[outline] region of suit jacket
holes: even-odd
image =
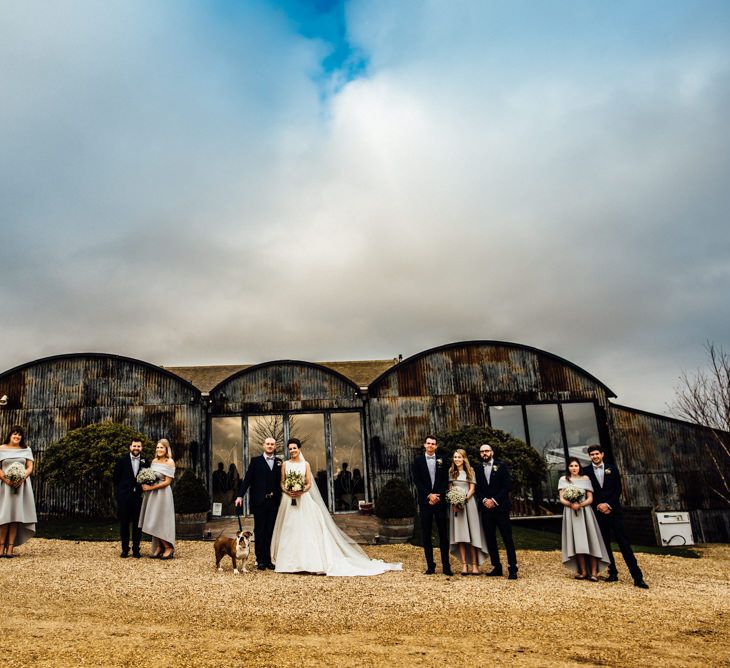
[[[436,460],[435,482],[432,485],[425,455],[421,455],[417,456],[414,462],[412,471],[414,482],[417,488],[418,502],[419,507],[424,508],[432,508],[428,502],[428,495],[433,493],[441,495],[441,504],[445,504],[445,497],[448,486],[448,465],[437,453]]]
[[[604,482],[603,487],[600,486],[596,477],[592,464],[583,467],[582,473],[590,478],[593,488],[593,501],[592,505],[594,508],[601,503],[607,503],[611,508],[613,512],[620,512],[622,509],[620,498],[622,491],[622,485],[620,472],[616,466],[612,464],[608,464],[604,462]]]
[[[251,459],[250,463],[245,475],[238,488],[237,497],[243,497],[250,488],[251,492],[250,500],[254,509],[263,506],[268,500],[278,504],[281,497],[281,472],[282,460],[276,456],[272,471],[266,461],[264,455],[260,455]]]
[[[133,469],[130,454],[128,453],[118,459],[113,472],[113,481],[115,486],[117,502],[120,503],[128,502],[136,497],[141,499],[142,493],[141,485],[138,484]],[[144,458],[140,458],[140,470],[148,465]]]
[[[502,512],[509,512],[511,508],[509,493],[511,489],[511,478],[508,467],[503,461],[493,460],[493,467],[489,482],[487,481],[483,466],[483,462],[477,462],[474,467],[476,487],[475,494],[480,509],[487,510],[483,504],[483,499],[494,499],[498,505],[495,510]]]

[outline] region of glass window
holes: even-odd
[[[542,405],[526,405],[527,419],[531,446],[537,450],[545,459],[548,469],[546,484],[543,494],[545,500],[552,503],[556,501],[558,479],[565,471],[565,456],[558,408],[557,404],[546,404]]]
[[[334,498],[336,511],[358,510],[358,502],[365,499],[365,485],[360,413],[332,413],[331,418],[331,431],[334,477]]]
[[[522,406],[491,406],[489,409],[490,420],[492,428],[501,430],[523,441],[526,441],[522,410]]]
[[[327,453],[326,454],[324,427],[324,414],[290,414],[288,418],[289,422],[289,437],[296,437],[302,441],[302,453],[307,462],[309,462],[312,475],[320,493],[323,499],[332,511],[328,488]]]
[[[583,466],[591,462],[587,454],[587,447],[592,444],[600,444],[594,403],[571,403],[562,405],[562,409],[569,456],[576,456]]]
[[[212,498],[213,503],[222,503],[222,515],[235,515],[235,495],[241,478],[242,466],[242,425],[240,417],[222,417],[212,419],[212,455],[213,467],[211,484]]]
[[[273,414],[271,415],[256,415],[248,416],[248,433],[247,464],[253,456],[254,457],[263,453],[263,443],[266,438],[272,438],[276,441],[277,447],[276,452],[277,456],[284,456],[284,443],[285,439],[284,424],[284,416],[279,414]]]

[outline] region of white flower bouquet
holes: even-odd
[[[458,509],[463,509],[465,505],[467,498],[467,493],[462,489],[457,487],[453,487],[446,493],[446,498],[448,502],[457,508],[455,511],[455,516],[458,516]]]
[[[295,492],[300,492],[304,490],[305,484],[305,477],[299,472],[295,471],[291,471],[286,474],[284,483],[286,491]],[[296,498],[292,498],[291,505],[297,505]]]
[[[19,462],[14,462],[8,466],[7,470],[5,470],[5,475],[9,480],[10,482],[15,483],[25,480],[27,476],[25,466]],[[13,493],[18,493],[20,487],[11,487]]]
[[[569,485],[563,489],[563,498],[567,501],[571,503],[578,503],[582,502],[585,497],[585,492],[581,489],[574,485]],[[574,511],[575,515],[578,516],[578,511]]]
[[[141,468],[136,478],[137,482],[141,485],[143,484],[152,485],[156,484],[158,481],[157,473],[150,468]]]

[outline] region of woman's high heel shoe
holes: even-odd
[[[174,558],[174,548],[171,548],[170,552],[166,557],[163,553],[159,558],[162,560],[170,560]]]

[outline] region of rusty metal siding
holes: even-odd
[[[286,361],[248,368],[213,389],[210,394],[215,416],[256,413],[260,414],[295,411],[318,411],[338,409],[363,409],[363,400],[356,385],[342,376],[324,367],[310,363]]]
[[[716,436],[730,440],[730,435],[714,432],[710,429],[612,404],[609,413],[609,425],[615,461],[624,473],[623,503],[630,507],[650,507],[654,512],[671,511],[691,511],[693,527],[697,539],[705,541],[727,541],[730,536],[730,511],[710,488],[720,486],[719,474],[712,463],[709,450],[717,456],[719,452]],[[725,475],[730,477],[730,467],[725,459]],[[719,462],[723,462],[723,457],[717,457]]]
[[[127,358],[94,354],[80,354],[38,360],[0,375],[0,395],[8,395],[8,405],[0,410],[0,431],[3,439],[13,423],[23,425],[37,461],[41,462],[45,448],[76,428],[104,421],[118,422],[144,433],[154,441],[164,437],[170,440],[176,462],[180,468],[192,468],[199,473],[207,472],[207,452],[205,448],[206,413],[200,402],[200,392],[187,382],[153,365]],[[104,504],[102,499],[93,500],[101,491],[85,489],[82,496],[74,481],[62,487],[48,487],[38,475],[34,480],[38,510],[44,512],[94,515]]]
[[[400,476],[410,481],[413,457],[421,452],[426,434],[457,428],[469,424],[488,424],[488,406],[503,404],[527,404],[554,401],[597,401],[599,417],[609,405],[607,388],[595,379],[575,366],[532,348],[479,342],[468,342],[462,345],[451,345],[419,355],[394,367],[374,382],[369,389],[367,404],[367,419],[373,490],[378,491],[389,477]]]

